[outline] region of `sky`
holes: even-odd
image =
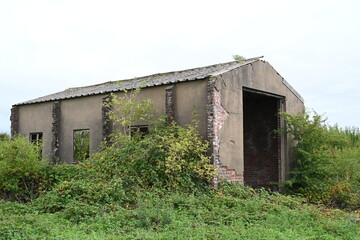
[[[304,97],[306,107],[313,110],[327,118],[329,124],[337,124],[342,127],[351,126],[360,126],[360,0],[305,0],[301,1],[289,0],[236,0],[208,1],[198,0],[166,1],[154,0],[150,1],[142,0],[125,1],[105,0],[98,1],[90,0],[25,0],[10,1],[0,0],[0,132],[10,132],[10,108],[14,104],[71,88],[165,72],[204,66],[233,60],[232,56],[238,54],[248,58],[262,56]]]

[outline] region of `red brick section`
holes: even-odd
[[[243,174],[238,174],[235,169],[229,169],[225,166],[221,166],[217,175],[218,180],[224,180],[236,182],[243,182]]]
[[[212,184],[216,187],[220,180],[243,182],[243,175],[237,173],[235,169],[229,169],[221,164],[220,154],[220,134],[221,130],[224,125],[226,120],[229,115],[225,108],[221,104],[221,95],[214,85],[214,81],[210,78],[208,85],[208,104],[207,108],[208,120],[208,138],[211,144],[213,152],[213,162],[218,171],[217,176],[213,180]]]
[[[218,149],[220,149],[220,131],[224,124],[229,114],[224,108],[221,104],[221,96],[219,91],[215,88],[214,87],[213,96],[213,114],[214,112],[213,127],[214,135],[213,142],[213,146]]]
[[[278,183],[279,177],[280,147],[279,136],[273,132],[278,126],[279,122],[278,111],[278,99],[257,94],[244,92],[244,184],[255,188],[260,187],[265,187],[273,190],[277,190],[277,185],[273,183]]]

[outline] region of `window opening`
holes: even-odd
[[[79,162],[89,158],[90,150],[90,130],[88,129],[85,129],[81,130],[74,130],[73,136],[74,140],[74,155],[73,153],[74,162]]]
[[[30,133],[30,142],[34,144],[39,147],[41,147],[42,144],[43,134],[42,132],[38,132],[36,133]]]
[[[142,137],[140,138],[144,138],[145,135],[149,134],[149,126],[147,125],[132,125],[134,126],[130,126],[130,132],[132,137],[138,134]]]
[[[42,151],[43,137],[43,133],[41,132],[38,132],[34,133],[30,133],[30,142],[38,147],[40,151],[39,153],[39,157],[41,161],[42,155]]]

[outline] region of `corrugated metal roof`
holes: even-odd
[[[254,59],[248,59],[247,61],[241,62],[234,61],[197,68],[180,71],[169,72],[156,74],[147,76],[124,80],[107,82],[100,84],[75,88],[70,88],[63,91],[16,104],[14,105],[22,105],[42,102],[53,101],[78,97],[94,95],[126,90],[134,89],[139,87],[143,88],[162,85],[170,84],[179,82],[190,81],[199,79],[203,79],[210,76],[215,76],[247,64],[258,61],[258,58]]]

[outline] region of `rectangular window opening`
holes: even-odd
[[[43,138],[43,133],[41,132],[36,132],[34,133],[30,133],[29,139],[30,137],[30,142],[38,147],[39,147],[40,151],[40,154],[39,155],[41,160],[42,154]]]
[[[88,129],[84,129],[80,130],[74,130],[73,135],[73,148],[74,146],[73,159],[76,164],[77,163],[89,158],[90,152],[90,130]]]
[[[43,133],[41,132],[38,132],[34,133],[30,133],[30,142],[38,146],[41,146],[43,137]]]
[[[145,135],[149,134],[149,126],[147,125],[132,125],[134,126],[130,126],[130,130],[131,134],[132,137],[138,134],[142,137],[140,138],[144,138]]]

